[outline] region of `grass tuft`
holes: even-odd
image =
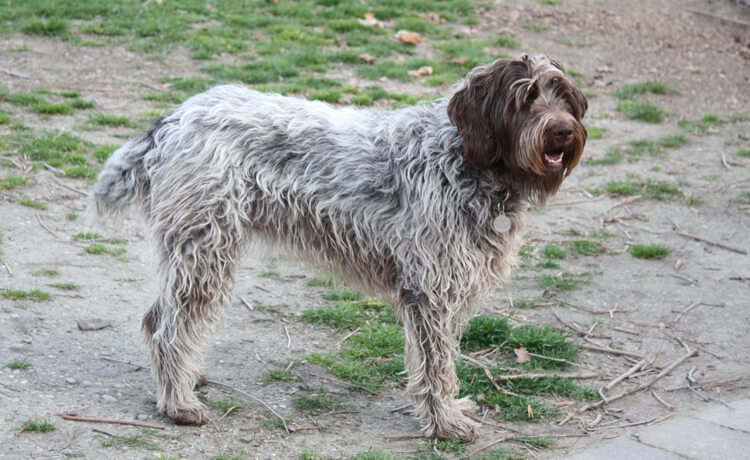
[[[629,252],[633,257],[644,259],[663,259],[672,251],[667,247],[659,245],[645,245],[637,244],[630,247]]]
[[[617,104],[617,110],[622,111],[627,119],[638,120],[653,124],[660,123],[664,120],[665,113],[662,109],[655,105],[648,102],[644,102],[628,100],[625,100]]]
[[[28,420],[21,422],[21,426],[19,429],[25,428],[23,432],[41,432],[41,433],[54,431],[57,427],[53,423],[48,420],[38,421],[32,422]]]
[[[31,367],[31,363],[29,361],[25,360],[17,360],[6,364],[5,367],[12,370],[25,370]]]

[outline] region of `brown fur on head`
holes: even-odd
[[[561,65],[545,56],[531,57],[524,55],[517,59],[500,59],[489,65],[475,69],[469,76],[465,85],[452,96],[447,109],[451,121],[458,129],[463,140],[464,152],[468,161],[478,169],[495,175],[501,183],[508,184],[532,202],[543,203],[549,195],[555,192],[564,178],[577,164],[582,154],[587,134],[581,122],[588,106],[586,98],[567,77]]]

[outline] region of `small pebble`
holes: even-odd
[[[101,399],[108,402],[114,402],[118,400],[114,397],[114,396],[106,394],[105,394],[101,396]]]
[[[72,385],[77,384],[78,382],[75,378],[69,377],[65,379],[65,382]]]

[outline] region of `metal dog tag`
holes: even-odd
[[[504,233],[508,232],[511,228],[511,221],[505,214],[501,214],[493,219],[492,225],[493,229],[498,233]]]

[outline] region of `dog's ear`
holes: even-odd
[[[580,121],[584,116],[588,108],[588,101],[583,92],[578,89],[575,85],[571,85],[571,103],[574,115],[576,119]]]
[[[478,73],[470,76],[466,86],[455,93],[449,102],[447,112],[451,121],[457,128],[463,140],[464,153],[468,161],[478,169],[487,169],[495,161],[497,146],[494,134],[494,130],[489,124],[488,116],[486,112],[488,99],[491,93],[491,73],[484,71]]]

